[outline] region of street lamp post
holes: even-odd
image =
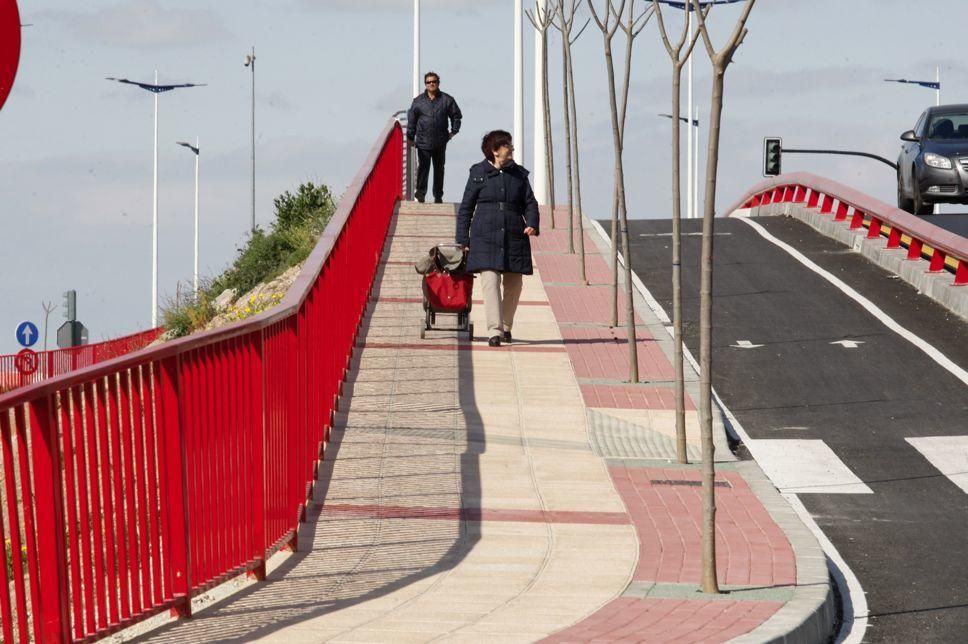
[[[698,106],[696,106],[695,118],[679,117],[681,123],[692,124],[688,131],[690,135],[691,147],[690,154],[691,160],[687,158],[687,163],[692,163],[688,169],[693,178],[692,184],[687,187],[687,202],[694,206],[698,204],[698,188],[699,182],[698,178],[699,166],[700,122],[699,117]],[[672,119],[674,117],[670,114],[661,113],[660,116]],[[687,210],[687,218],[692,218],[695,214]],[[693,127],[696,135],[692,136]]]
[[[251,161],[251,231],[254,232],[256,228],[255,181],[255,64],[256,58],[255,51],[253,46],[250,54],[246,54],[244,66],[251,68],[251,151],[250,155]]]
[[[154,152],[153,175],[153,213],[152,236],[152,327],[157,327],[158,319],[158,94],[180,88],[197,87],[206,85],[191,83],[160,85],[158,81],[158,74],[156,70],[154,83],[148,83],[119,78],[110,77],[106,78],[108,80],[137,86],[154,94]]]
[[[935,90],[936,96],[936,106],[940,106],[941,102],[941,91],[940,68],[939,65],[936,69],[936,81],[923,81],[903,79],[884,79],[885,82],[891,82],[917,85],[926,88]],[[940,204],[935,203],[933,213],[940,214]]]
[[[421,21],[420,8],[420,0],[414,0],[414,4],[413,17],[414,21],[413,26],[413,76],[412,80],[413,84],[412,94],[414,98],[423,91],[423,86],[420,65],[420,25]]]
[[[514,84],[513,91],[513,137],[517,153],[516,162],[521,165],[525,165],[524,116],[524,102],[523,79],[524,68],[523,61],[523,15],[522,0],[515,0],[513,33],[514,39],[513,80]]]
[[[194,145],[187,142],[177,142],[177,144],[189,149],[194,153],[195,159],[195,180],[194,203],[194,236],[193,291],[197,299],[198,291],[199,261],[199,172],[200,150],[198,136]]]

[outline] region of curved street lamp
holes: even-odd
[[[107,77],[106,80],[137,86],[154,94],[154,155],[153,178],[153,215],[152,238],[152,327],[157,327],[158,319],[158,95],[176,89],[204,86],[205,84],[186,83],[162,85],[158,83],[158,72],[155,71],[155,83],[140,82],[121,78]]]
[[[193,293],[197,299],[198,291],[199,257],[199,163],[200,155],[199,140],[196,136],[196,141],[194,145],[186,142],[177,142],[177,144],[191,150],[194,154],[195,158],[195,182],[194,205],[194,236]]]

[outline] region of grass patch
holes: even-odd
[[[274,200],[275,218],[268,231],[257,227],[243,248],[238,249],[238,254],[232,265],[219,276],[206,281],[199,289],[198,295],[191,294],[186,298],[178,297],[165,306],[162,313],[163,324],[170,337],[181,337],[203,329],[217,314],[214,301],[226,289],[235,289],[238,298],[260,284],[274,279],[290,268],[303,262],[309,255],[336,209],[336,205],[328,187],[307,182],[299,186],[295,193],[287,191]],[[234,317],[240,319],[278,303],[278,298],[275,302],[243,303],[239,306],[248,310],[247,314]]]

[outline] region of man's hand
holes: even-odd
[[[449,136],[449,139],[455,138],[453,137],[456,136],[456,132],[450,132],[448,136]]]
[[[535,228],[528,226],[523,231],[525,235],[529,236],[533,236],[537,233],[536,232]]]

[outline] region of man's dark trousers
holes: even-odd
[[[415,197],[419,200],[423,200],[427,192],[430,165],[433,164],[433,195],[436,200],[441,200],[443,195],[443,188],[446,145],[438,148],[428,149],[417,148],[418,163],[417,168],[417,178],[415,192]]]

